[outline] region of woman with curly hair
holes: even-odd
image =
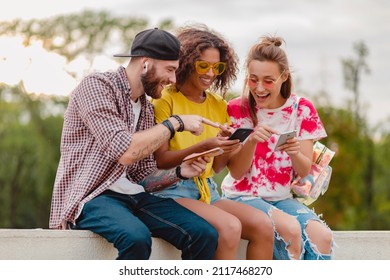
[[[214,122],[214,126],[205,124],[203,133],[199,136],[195,136],[190,133],[184,132],[177,134],[154,153],[159,169],[167,169],[179,165],[186,156],[219,147],[225,151],[222,155],[211,157],[206,169],[201,176],[186,180],[186,178],[167,188],[153,193],[159,196],[172,198],[182,205],[204,218],[217,229],[219,236],[215,259],[236,259],[241,238],[249,241],[246,255],[246,259],[271,259],[273,252],[273,226],[268,216],[262,212],[250,206],[227,199],[221,199],[216,184],[213,180],[213,167],[217,166],[221,169],[219,162],[225,163],[229,154],[240,146],[239,140],[227,140],[231,133],[229,117],[227,113],[227,103],[224,96],[231,84],[236,78],[238,61],[237,56],[232,48],[221,35],[203,25],[187,26],[178,30],[177,37],[181,44],[181,52],[179,60],[179,67],[176,72],[176,83],[163,90],[161,99],[151,100],[154,106],[156,122],[160,123],[169,116],[183,114],[199,115]]]

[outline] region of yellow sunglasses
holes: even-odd
[[[195,68],[198,74],[206,74],[210,69],[211,68],[213,73],[218,76],[219,75],[221,75],[226,69],[226,63],[224,62],[217,62],[213,64],[210,63],[206,61],[196,61],[195,66]]]

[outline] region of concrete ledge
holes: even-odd
[[[104,260],[115,259],[117,256],[117,250],[109,243],[104,239],[92,232],[80,230],[59,230],[37,229],[0,229],[0,260],[81,260],[85,259],[90,260]],[[390,231],[335,231],[334,234],[336,245],[334,259],[359,260],[381,260],[385,259],[390,260]],[[151,260],[164,260],[181,259],[181,252],[165,241],[157,238],[153,238]],[[238,259],[245,259],[247,241],[242,240],[238,256]]]

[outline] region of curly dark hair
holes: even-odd
[[[231,84],[237,79],[238,63],[238,57],[233,49],[228,42],[224,39],[222,35],[210,29],[206,25],[200,24],[195,25],[189,25],[179,28],[176,35],[181,44],[179,63],[179,67],[176,72],[176,84],[179,86],[184,83],[187,79],[195,70],[195,63],[200,57],[203,51],[210,48],[215,48],[219,50],[220,54],[220,61],[225,62],[226,64],[226,69],[222,74],[217,76],[211,85],[210,90],[221,93],[220,94],[224,97]]]

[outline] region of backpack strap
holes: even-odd
[[[297,100],[295,104],[293,106],[293,115],[292,113],[293,120],[294,124],[295,122],[294,128],[297,132],[297,136],[298,134],[298,122],[297,124],[298,116],[298,110],[299,104],[301,97],[299,96],[297,96]]]

